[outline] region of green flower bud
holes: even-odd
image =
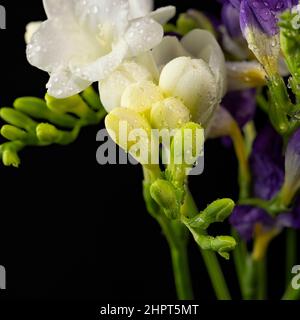
[[[24,141],[28,138],[28,134],[23,130],[14,126],[10,125],[4,125],[1,129],[1,135],[8,140],[12,141],[16,140],[20,140]]]
[[[13,150],[8,149],[4,151],[2,157],[3,164],[6,166],[12,166],[18,168],[21,162],[19,157],[17,153]]]
[[[192,9],[191,9],[187,11],[188,18],[189,16],[191,20],[192,19],[193,19],[196,25],[196,28],[201,29],[203,29],[209,31],[217,37],[216,31],[210,19],[204,14],[200,11]]]
[[[50,124],[46,123],[42,123],[38,125],[36,129],[36,133],[39,140],[43,143],[49,143],[49,144],[57,142],[60,139],[61,135],[60,131],[54,126]]]
[[[154,104],[151,110],[151,121],[152,127],[160,130],[163,129],[172,129],[179,128],[183,125],[190,121],[190,113],[187,107],[178,99],[173,97],[161,101]]]
[[[222,222],[227,218],[229,217],[232,212],[234,208],[235,204],[231,199],[221,199],[215,201],[208,206],[203,212],[198,215],[187,221],[187,224],[192,228],[198,228],[202,230],[206,230],[211,224],[218,222]]]
[[[50,124],[46,123],[42,123],[37,126],[36,130],[36,134],[39,140],[42,144],[52,144],[54,143],[62,145],[67,145],[73,142],[77,138],[80,131],[81,126],[77,126],[71,131],[67,131],[59,130],[54,126]]]
[[[89,87],[83,91],[81,95],[84,100],[88,103],[90,107],[97,111],[103,108],[101,101],[99,96],[93,88],[91,85],[90,87]]]
[[[197,27],[197,24],[194,19],[187,14],[185,13],[181,14],[180,14],[176,24],[177,26],[177,32],[181,34],[181,35],[185,35],[194,29],[198,28]]]
[[[28,131],[34,131],[36,127],[37,123],[27,116],[20,112],[11,108],[2,108],[0,111],[0,117],[7,122],[14,126],[24,129]]]
[[[181,206],[175,187],[170,183],[168,181],[159,179],[151,185],[150,192],[152,197],[164,211],[164,212],[168,218],[173,220],[178,218],[180,213],[180,208]]]
[[[23,150],[24,144],[20,141],[12,141],[14,142],[9,142],[5,143],[0,146],[0,155],[2,158],[3,164],[6,166],[10,166],[19,167],[20,163],[20,159],[18,155],[18,153],[22,148]]]
[[[198,245],[204,250],[212,250],[218,252],[223,258],[228,259],[229,259],[229,252],[233,250],[236,246],[237,245],[236,241],[233,237],[229,236],[222,236],[212,237],[207,235],[199,234],[194,234],[194,238]]]
[[[75,118],[67,114],[63,114],[51,111],[47,106],[44,100],[38,98],[32,97],[23,97],[15,100],[13,105],[15,109],[34,118],[48,121],[56,125],[63,127],[69,128],[73,128],[78,123],[78,119]]]
[[[192,122],[189,122],[176,132],[171,145],[171,162],[167,169],[166,173],[169,180],[173,182],[178,188],[181,188],[185,181],[187,176],[200,156],[203,155],[203,150],[205,138],[204,137],[204,131],[200,125]]]
[[[66,113],[70,113],[74,114],[80,118],[96,124],[98,121],[96,114],[92,111],[79,95],[72,96],[68,98],[63,99],[59,99],[52,97],[47,94],[46,94],[45,98],[48,108],[53,111],[62,114]]]

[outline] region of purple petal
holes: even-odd
[[[285,175],[286,173],[285,182],[285,186],[290,192],[294,192],[295,194],[300,187],[300,129],[298,129],[294,134],[289,141],[286,152],[285,167]]]
[[[256,93],[255,89],[249,89],[251,90],[246,90],[229,92],[224,98],[222,102],[222,106],[226,108],[230,112],[233,117],[238,123],[241,128],[250,121],[254,118],[256,110],[256,97],[255,93]]]
[[[229,4],[240,11],[240,22],[243,33],[247,27],[251,28],[255,27],[259,29],[265,33],[271,36],[277,34],[279,29],[277,25],[278,21],[278,15],[285,10],[290,9],[298,4],[298,0],[237,0],[220,0],[225,6]]]
[[[278,192],[282,185],[284,180],[284,163],[282,151],[282,139],[271,126],[266,126],[258,135],[253,146],[253,151],[250,159],[250,163],[253,174],[254,188],[254,196],[267,200],[270,200]]]
[[[227,3],[223,5],[221,16],[222,14],[222,21],[225,26],[227,30],[229,35],[234,38],[241,36],[241,30],[239,18],[240,16],[239,10],[238,10],[229,3]]]
[[[234,210],[229,220],[231,224],[238,232],[243,239],[247,241],[251,240],[253,236],[254,229],[256,224],[261,224],[267,229],[271,229],[275,224],[275,220],[266,212],[262,209],[249,206],[237,206]]]
[[[279,215],[278,215],[276,223],[279,227],[285,227],[297,229],[300,229],[300,198],[298,198],[298,199],[292,212],[287,213],[283,213]]]

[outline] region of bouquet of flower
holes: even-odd
[[[25,38],[27,45],[26,55],[30,64],[48,73],[50,77],[45,98],[22,97],[15,100],[13,107],[0,109],[0,117],[8,123],[1,127],[1,135],[9,141],[0,145],[0,155],[5,166],[20,166],[19,153],[28,146],[68,145],[75,141],[84,127],[98,124],[105,119],[106,131],[114,142],[127,152],[131,161],[140,163],[144,172],[143,195],[148,212],[159,224],[169,244],[178,299],[193,299],[187,249],[189,241],[194,241],[201,252],[217,298],[225,300],[231,299],[230,286],[223,275],[219,260],[233,257],[243,299],[267,299],[267,251],[273,239],[286,229],[286,288],[282,288],[283,299],[300,299],[299,269],[297,265],[296,230],[300,228],[300,9],[297,0],[219,0],[220,14],[214,18],[194,8],[178,15],[173,5],[154,10],[153,0],[43,0],[48,19],[44,22],[31,22],[27,27]],[[238,161],[238,181],[240,190],[238,199],[217,199],[206,207],[198,208],[189,189],[188,176],[203,173],[204,148],[206,140],[221,138],[223,148],[232,148]],[[209,226],[227,221],[231,224],[232,233],[225,235],[212,235]],[[257,107],[266,115],[263,125],[256,125],[255,116]],[[99,150],[98,161],[104,163],[109,161],[100,150],[112,147],[109,143]]]

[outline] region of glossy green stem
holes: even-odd
[[[203,250],[199,248],[205,264],[208,273],[215,292],[216,296],[219,300],[231,300],[231,296],[224,276],[219,262],[216,253],[212,251],[208,250]],[[186,210],[189,210],[191,215],[194,215],[198,214],[198,209],[189,191],[187,193]]]
[[[291,273],[292,267],[296,264],[297,244],[297,235],[296,230],[291,229],[287,229],[289,230],[286,230],[286,285],[289,285],[291,280]]]

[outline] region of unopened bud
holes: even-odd
[[[190,121],[190,113],[188,109],[179,99],[175,98],[169,98],[164,100],[163,100],[154,104],[151,110],[151,123],[154,128],[159,129],[174,129],[179,128],[183,125]]]
[[[130,85],[137,82],[146,81],[153,81],[152,76],[150,72],[146,68],[141,65],[134,62],[125,62],[116,70],[109,76],[106,79],[99,82],[99,91],[101,99],[105,109],[109,112],[116,108],[121,107],[121,98],[126,88]]]
[[[141,115],[133,110],[124,108],[117,108],[110,112],[105,119],[105,124],[109,134],[114,141],[122,148],[127,152],[128,152],[138,161],[143,164],[150,164],[150,153],[151,147],[150,143],[151,131],[151,127],[148,121]]]
[[[150,192],[152,197],[157,203],[164,211],[166,215],[169,219],[177,219],[179,215],[180,211],[180,201],[178,201],[178,197],[176,194],[176,190],[174,186],[169,182],[168,181],[159,179],[160,180],[155,181],[151,186]]]
[[[122,96],[121,101],[121,107],[131,109],[139,113],[143,114],[148,115],[153,105],[158,102],[163,101],[164,97],[159,87],[152,82],[148,81],[144,81],[129,85],[125,90]]]
[[[193,122],[201,123],[204,127],[212,114],[218,102],[217,95],[217,82],[208,64],[203,59],[194,59],[187,57],[181,57],[173,60],[164,67],[161,74],[159,84],[164,93],[170,96],[173,96],[181,99],[185,105],[190,110]]]
[[[218,222],[222,222],[227,218],[229,217],[232,212],[234,208],[235,204],[231,199],[221,199],[215,201],[208,206],[202,213],[196,216],[188,221],[188,225],[192,228],[198,228],[204,230],[205,230],[212,224]]]

